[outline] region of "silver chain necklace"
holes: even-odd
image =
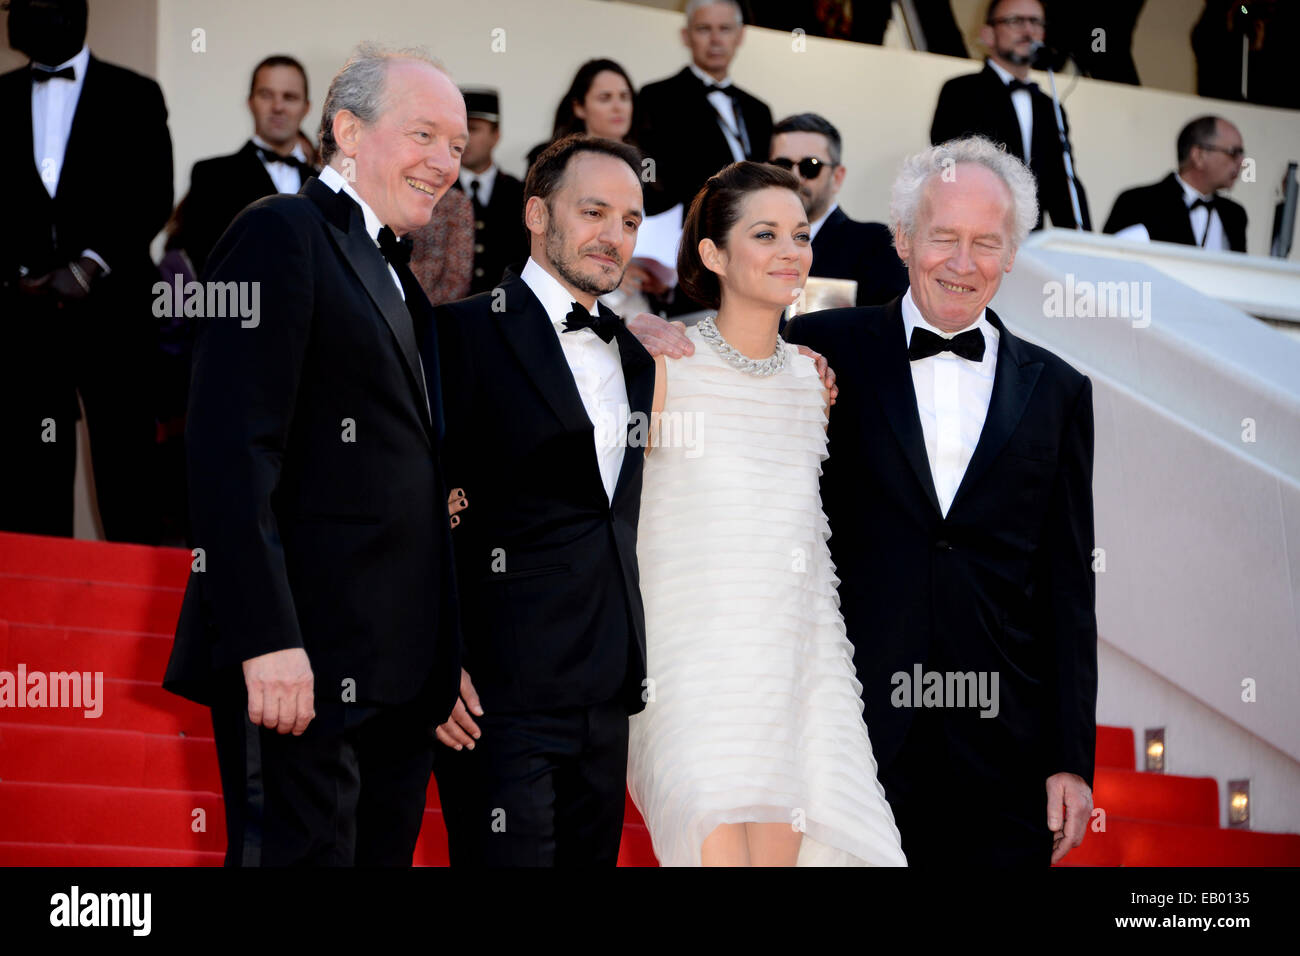
[[[779,373],[785,366],[787,349],[784,343],[778,338],[776,349],[772,356],[765,359],[754,359],[746,356],[727,343],[717,328],[713,316],[708,316],[699,321],[696,326],[701,337],[708,342],[722,359],[740,371],[760,377],[766,377]]]

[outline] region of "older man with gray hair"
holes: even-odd
[[[653,176],[643,175],[647,213],[656,214],[680,204],[687,206],[708,178],[735,160],[766,161],[773,127],[771,109],[762,100],[735,85],[729,73],[731,65],[744,39],[744,19],[738,0],[689,0],[685,9],[686,22],[681,32],[683,44],[690,50],[692,62],[671,77],[646,84],[638,94],[634,118],[637,125],[635,139],[646,157],[654,162]]]
[[[460,650],[447,499],[439,453],[443,423],[437,363],[422,365],[420,347],[435,356],[431,307],[406,264],[410,249],[398,238],[428,223],[436,202],[455,180],[468,134],[464,98],[439,65],[419,50],[390,51],[364,44],[332,80],[320,126],[325,169],[296,195],[265,197],[242,211],[212,250],[207,278],[247,290],[255,307],[248,318],[208,316],[198,326],[186,437],[196,557],[163,686],[211,707],[226,810],[227,865],[411,865],[432,766],[433,728],[448,717],[458,696]]]
[[[1092,497],[1093,417],[1090,381],[1055,355],[1014,336],[988,305],[1036,218],[1035,181],[1025,164],[981,137],[944,142],[906,160],[893,186],[891,213],[897,250],[909,269],[909,289],[889,305],[806,314],[790,322],[785,337],[823,353],[836,371],[840,392],[830,423],[830,446],[821,486],[847,633],[856,646],[855,660],[879,769],[911,865],[1047,865],[1081,843],[1090,812],[1095,740],[1096,646]]]
[[[832,411],[821,489],[847,634],[851,642],[878,768],[910,866],[1039,866],[1058,861],[1082,841],[1089,817],[1095,745],[1096,637],[1092,494],[1093,422],[1091,381],[1047,350],[1018,339],[987,306],[1036,220],[1035,180],[1026,165],[986,139],[968,136],[909,156],[892,186],[891,217],[896,246],[908,269],[909,289],[887,305],[807,313],[789,322],[784,337],[823,355],[834,369],[839,392]],[[629,323],[651,354],[687,354],[692,348],[675,326],[644,314]]]

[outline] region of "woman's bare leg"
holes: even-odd
[[[748,848],[749,866],[795,866],[798,858],[803,833],[790,824],[782,823],[745,823]]]
[[[749,847],[746,832],[747,823],[720,824],[706,837],[702,845],[701,856],[703,866],[739,866],[746,867],[750,865]]]

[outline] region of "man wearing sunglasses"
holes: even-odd
[[[1005,144],[1008,152],[1025,161],[1037,179],[1040,215],[1035,228],[1042,228],[1045,213],[1055,227],[1074,228],[1076,224],[1051,97],[1028,79],[1035,44],[1046,41],[1046,13],[1040,0],[991,0],[979,36],[989,52],[983,71],[952,78],[941,90],[931,129],[932,145],[974,134]],[[1076,182],[1083,229],[1092,229],[1085,192],[1077,176],[1078,158],[1074,151]],[[1067,135],[1070,127],[1062,109]]]
[[[1241,171],[1244,154],[1242,137],[1236,126],[1219,116],[1202,116],[1185,125],[1177,140],[1178,169],[1156,183],[1123,191],[1116,200],[1103,231],[1128,238],[1179,243],[1215,250],[1246,252],[1247,215],[1244,207],[1217,192],[1230,187]]]
[[[792,172],[799,181],[799,193],[811,226],[813,260],[810,276],[853,280],[857,283],[856,306],[881,305],[901,295],[908,285],[907,272],[895,250],[889,228],[880,223],[854,221],[839,208],[836,197],[844,181],[847,169],[842,164],[842,139],[837,129],[826,119],[814,113],[803,113],[784,118],[774,126],[769,162]]]

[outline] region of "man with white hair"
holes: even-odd
[[[227,865],[411,865],[433,761],[433,731],[451,712],[458,695],[460,649],[446,488],[439,454],[444,424],[437,363],[421,363],[421,346],[434,356],[431,308],[408,266],[409,247],[398,238],[427,224],[440,197],[456,179],[468,134],[464,99],[442,68],[418,50],[392,52],[366,44],[335,75],[324,105],[320,134],[325,169],[296,195],[267,196],[241,212],[211,252],[206,279],[246,291],[254,307],[246,318],[207,315],[199,322],[186,435],[196,556],[163,686],[211,708],[226,811]]]
[[[809,313],[790,322],[785,338],[823,353],[837,373],[839,397],[831,415],[829,451],[821,486],[845,623],[854,654],[880,774],[911,865],[1047,865],[1081,842],[1089,818],[1095,742],[1096,640],[1092,494],[1093,418],[1090,381],[1055,355],[1014,336],[988,305],[1036,218],[1035,180],[1024,164],[981,137],[970,137],[935,146],[907,160],[893,187],[891,214],[897,247],[908,268],[910,288],[890,305]]]

